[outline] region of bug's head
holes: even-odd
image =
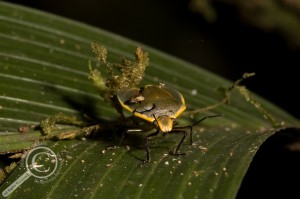
[[[167,133],[171,131],[173,127],[173,120],[170,116],[166,115],[161,115],[163,116],[155,117],[155,121],[154,123],[162,132]]]

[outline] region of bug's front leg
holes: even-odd
[[[151,137],[156,136],[159,132],[159,130],[157,130],[157,131],[150,134],[145,137],[144,140],[145,147],[146,153],[146,160],[145,160],[141,163],[144,164],[150,162],[151,158],[150,156],[149,143],[149,139],[150,141]]]
[[[186,138],[187,136],[187,132],[183,130],[174,130],[169,133],[178,133],[182,132],[183,134],[183,136],[180,141],[176,146],[172,152],[170,152],[170,154],[175,155],[185,155],[185,153],[180,153],[179,150],[182,144]],[[190,142],[192,142],[192,128],[190,128]]]
[[[141,132],[145,131],[141,129],[126,129],[128,130],[124,130],[122,133],[121,138],[119,142],[119,145],[121,145],[124,140],[126,135],[128,134],[132,134],[140,132]]]

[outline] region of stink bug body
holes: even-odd
[[[126,89],[121,91],[117,93],[117,97],[122,107],[131,112],[137,117],[143,119],[156,125],[159,130],[164,133],[170,132],[173,127],[173,121],[186,109],[185,102],[183,97],[177,90],[167,87],[163,85],[155,86],[157,85],[147,85],[141,88],[136,88]]]
[[[189,128],[191,134],[193,125],[189,126],[177,127],[173,125],[176,119],[186,108],[184,97],[175,89],[166,86],[161,84],[162,85],[147,85],[143,87],[139,88],[132,88],[126,89],[119,91],[116,95],[119,102],[122,107],[132,113],[136,117],[153,124],[155,129],[157,129],[156,132],[150,134],[145,137],[146,159],[144,162],[150,162],[149,141],[150,137],[155,136],[160,132],[165,133],[170,133],[179,132],[183,133],[183,137],[172,152],[173,155],[181,155],[183,154],[178,152],[179,149],[186,137],[187,133],[185,129]],[[141,132],[146,130],[140,129],[130,129],[126,132]],[[190,142],[192,142],[192,134],[191,136]],[[196,122],[199,123],[200,121]]]

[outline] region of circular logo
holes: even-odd
[[[2,196],[6,197],[10,194],[29,178],[32,176],[38,179],[37,182],[41,183],[45,183],[51,181],[51,179],[53,180],[58,173],[61,168],[61,164],[60,164],[58,156],[50,149],[47,147],[43,146],[39,146],[29,151],[25,160],[26,170],[27,171],[12,183],[2,192]]]
[[[47,179],[54,174],[57,170],[59,166],[59,161],[58,157],[50,148],[43,146],[38,146],[30,151],[27,156],[25,162],[26,168],[30,175],[36,178],[41,179]]]

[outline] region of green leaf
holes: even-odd
[[[59,112],[67,114],[82,114],[105,121],[114,121],[118,116],[117,112],[100,98],[92,84],[88,79],[88,63],[91,59],[95,64],[95,59],[90,47],[91,41],[98,41],[108,48],[108,59],[112,62],[119,62],[123,56],[133,60],[135,49],[139,46],[149,53],[150,61],[143,84],[163,82],[178,89],[184,96],[189,110],[206,107],[222,100],[222,94],[217,91],[219,87],[230,86],[232,83],[201,68],[144,45],[93,27],[39,11],[0,2],[0,147],[0,152],[10,154],[44,144],[58,155],[59,166],[54,175],[46,179],[39,179],[32,176],[12,193],[9,198],[108,198],[225,198],[236,198],[240,185],[255,154],[261,145],[269,136],[287,127],[299,126],[299,122],[287,113],[269,102],[254,95],[255,99],[260,103],[283,125],[279,128],[273,128],[271,123],[252,105],[237,92],[232,93],[230,105],[218,107],[207,114],[224,114],[224,116],[205,120],[193,130],[194,142],[191,146],[185,143],[180,150],[187,152],[185,156],[174,156],[167,154],[176,144],[181,139],[181,135],[159,136],[152,140],[150,148],[152,162],[140,168],[140,160],[145,158],[143,143],[144,134],[128,136],[120,147],[117,142],[104,139],[82,139],[55,141],[38,141],[40,131],[18,132],[18,127],[36,125],[46,118]],[[19,165],[0,187],[1,193],[26,171],[26,163],[24,158]],[[204,115],[200,115],[193,119],[183,115],[179,123],[190,124]]]

